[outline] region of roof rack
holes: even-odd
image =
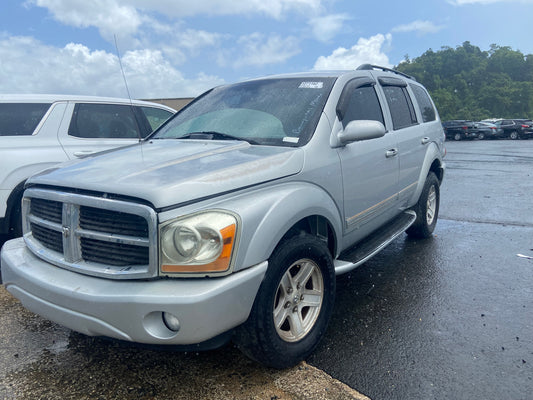
[[[391,72],[402,76],[415,81],[417,80],[413,77],[402,72],[392,69],[389,68],[376,65],[368,64],[362,64],[355,70],[375,70],[373,69],[381,70],[387,72]]]

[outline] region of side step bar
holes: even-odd
[[[341,253],[338,258],[334,260],[335,272],[338,275],[349,272],[362,264],[371,258],[384,248],[400,235],[416,221],[416,213],[410,209],[401,214],[392,221],[387,224],[373,233],[363,241],[358,243]]]

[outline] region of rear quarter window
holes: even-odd
[[[432,103],[426,91],[421,87],[417,85],[410,85],[411,88],[415,96],[420,112],[422,116],[423,122],[428,122],[436,120],[436,113]]]
[[[416,115],[414,111],[414,108],[408,93],[405,87],[397,86],[384,86],[383,88],[385,95],[391,114],[394,130],[405,128],[416,124],[417,122]]]
[[[143,113],[147,119],[151,129],[153,131],[163,124],[169,117],[173,115],[173,113],[169,111],[162,109],[150,107],[141,106],[140,108]]]
[[[51,103],[0,103],[0,136],[27,136],[32,135],[39,123],[50,107]]]

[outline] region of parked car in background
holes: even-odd
[[[154,103],[113,98],[54,95],[7,95],[0,95],[0,157],[1,161],[0,176],[0,234],[9,233],[13,236],[21,236],[21,226],[20,205],[25,181],[33,174],[62,162],[83,157],[105,150],[136,143],[149,134],[176,112],[164,105]]]
[[[477,132],[478,139],[482,140],[487,139],[497,139],[503,136],[503,129],[500,128],[493,123],[487,122],[476,122],[475,125]]]
[[[452,139],[456,141],[462,140],[469,139],[469,140],[477,138],[477,130],[473,121],[467,120],[450,120],[442,123],[445,133],[446,139]]]
[[[501,119],[497,120],[485,120],[481,122],[491,122],[495,124],[498,128],[502,129],[502,137],[509,138],[513,140],[520,139],[526,139],[533,136],[533,121],[526,119]]]

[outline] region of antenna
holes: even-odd
[[[130,103],[132,104],[132,101],[128,86],[124,71],[122,64],[118,46],[116,34],[114,34],[114,38],[115,46],[119,63],[119,64],[124,82]]]
[[[140,129],[141,129],[142,125],[138,119],[137,114],[135,111],[130,93],[126,78],[121,60],[120,54],[118,46],[116,34],[114,34],[114,41],[119,64],[124,82],[130,104],[131,110],[137,124],[138,130],[139,142],[143,141],[142,137]]]

